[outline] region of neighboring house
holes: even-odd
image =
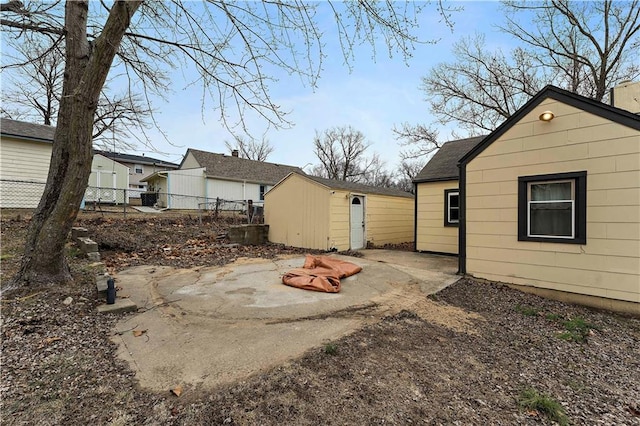
[[[99,154],[128,167],[129,182],[128,187],[130,190],[127,195],[131,198],[140,198],[141,194],[147,191],[147,182],[141,180],[154,173],[161,171],[178,169],[180,165],[151,157],[97,150],[94,150],[94,154]]]
[[[459,197],[459,172],[458,161],[480,142],[485,136],[480,136],[447,142],[440,148],[414,179],[416,200],[415,250],[420,251],[426,251],[435,253],[458,254]]]
[[[378,246],[386,244],[413,242],[414,208],[414,194],[395,189],[375,187],[356,183],[326,179],[295,173],[291,173],[268,192],[265,198],[265,222],[269,227],[269,241],[276,243],[280,243],[290,246],[324,250],[337,250],[358,249],[366,247],[368,243]]]
[[[608,105],[550,86],[546,87],[461,159],[460,183],[459,270],[471,276],[520,286],[524,290],[608,309],[640,313],[640,117],[634,113],[640,112],[640,83],[628,83],[614,89],[612,96],[615,105],[623,106],[632,112]]]
[[[237,201],[238,207],[250,199],[255,206],[262,206],[264,202],[264,194],[279,181],[292,172],[305,173],[297,167],[239,158],[236,150],[230,155],[218,154],[192,149],[188,149],[178,170],[158,172],[141,180],[149,183],[149,189],[158,193],[157,204],[161,207],[176,209],[197,209],[203,207],[203,203],[215,203],[217,199],[229,201]]]
[[[49,169],[51,150],[55,127],[24,122],[0,117],[0,208],[36,208],[43,193]]]
[[[0,208],[36,208],[43,193],[49,171],[55,127],[1,118],[0,123]],[[130,190],[125,200],[125,189],[129,189],[129,168],[124,165],[105,156],[96,151],[92,160],[92,165],[85,202],[119,203],[128,202]],[[173,164],[162,162],[164,167]],[[125,157],[137,157],[120,154]]]

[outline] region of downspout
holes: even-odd
[[[458,164],[459,172],[459,229],[458,242],[459,246],[458,251],[459,251],[458,258],[458,275],[466,275],[466,163]]]

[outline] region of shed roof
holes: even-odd
[[[52,143],[53,141],[55,130],[55,126],[51,126],[32,123],[9,119],[7,118],[0,118],[0,133],[4,136],[9,136],[24,139]]]
[[[173,168],[177,169],[179,166],[178,164],[169,162],[163,160],[157,159],[151,157],[120,153],[98,150],[94,150],[94,154],[99,154],[118,162],[126,162],[130,163],[139,164],[155,165],[160,167]]]
[[[234,180],[255,182],[274,185],[291,173],[305,174],[299,167],[259,161],[251,160],[233,156],[202,151],[189,148],[185,156],[191,153],[200,166],[206,168],[207,177],[225,178]]]
[[[459,169],[457,165],[460,159],[465,155],[483,140],[485,136],[478,136],[447,142],[442,146],[413,180],[414,183],[436,181],[455,180],[459,179]]]
[[[308,175],[303,175],[303,177],[327,187],[328,188],[338,190],[343,190],[360,193],[402,197],[407,198],[414,198],[414,195],[408,192],[400,190],[401,189],[380,187],[358,183],[338,180],[329,179]]]

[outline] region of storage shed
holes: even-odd
[[[390,244],[413,242],[414,206],[414,194],[395,189],[375,187],[356,183],[326,179],[295,173],[291,173],[265,194],[265,223],[269,225],[269,241],[276,243],[280,243],[290,246],[324,250],[334,250],[360,249],[370,245],[380,246]]]
[[[624,105],[629,111],[589,99],[552,86],[545,88],[461,159],[459,259],[460,272],[476,277],[513,284],[542,295],[610,309],[640,313],[640,116],[640,82],[622,87],[634,91],[634,96],[622,96],[626,91],[611,94],[614,99],[631,101]]]

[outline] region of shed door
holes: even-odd
[[[360,196],[353,196],[351,200],[350,213],[350,248],[354,250],[364,248],[364,197]]]

